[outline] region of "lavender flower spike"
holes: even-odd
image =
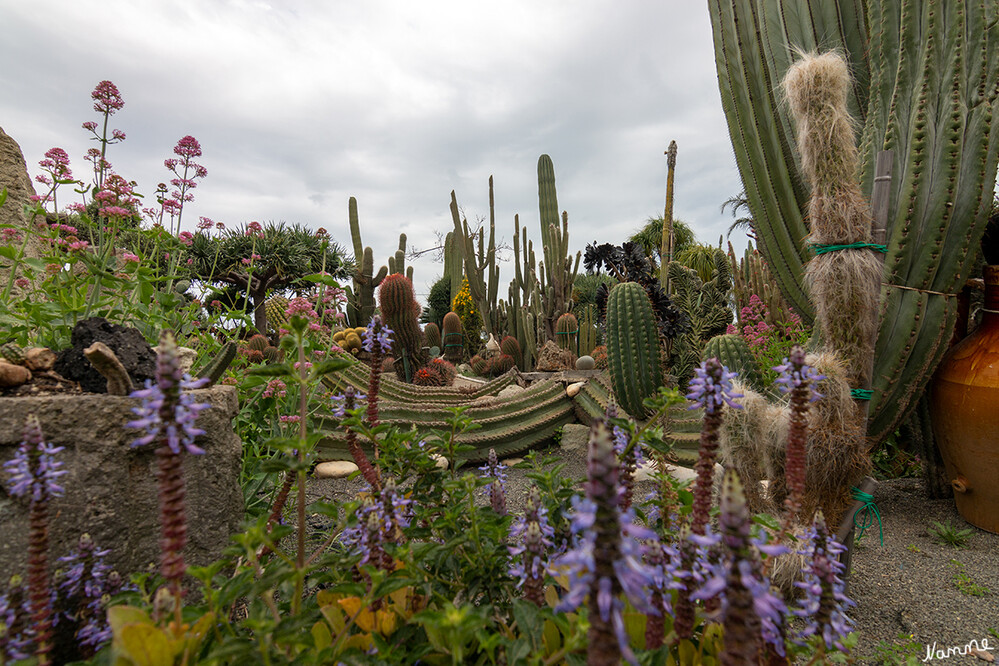
[[[731,381],[738,377],[737,373],[730,371],[715,358],[710,358],[703,362],[695,371],[694,377],[689,384],[690,393],[686,397],[697,404],[694,408],[701,407],[709,414],[714,414],[724,403],[737,410],[743,408],[733,400],[744,396],[734,392]]]
[[[382,321],[380,317],[374,316],[371,320],[362,335],[364,339],[363,349],[369,352],[374,352],[376,344],[383,355],[391,353],[393,331]]]
[[[16,497],[27,496],[34,502],[41,502],[43,497],[56,497],[64,494],[64,488],[57,483],[57,479],[67,473],[61,462],[53,457],[64,449],[45,442],[38,419],[33,415],[29,415],[25,423],[24,438],[13,458],[3,464],[9,475],[9,494]]]
[[[824,397],[815,390],[816,384],[826,378],[805,362],[805,352],[799,345],[795,345],[792,349],[789,356],[785,358],[783,364],[773,367],[774,371],[780,375],[775,381],[779,386],[779,390],[783,393],[791,393],[796,389],[807,389],[810,395],[809,402],[813,402]]]

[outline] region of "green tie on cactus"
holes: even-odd
[[[729,370],[738,373],[740,380],[746,383],[759,392],[764,392],[765,386],[759,365],[748,344],[740,334],[725,334],[713,337],[707,343],[702,354],[702,359],[716,358]]]
[[[577,349],[577,338],[579,331],[579,325],[576,317],[570,313],[565,313],[559,317],[556,323],[555,339],[560,349],[567,349],[576,354]]]
[[[642,286],[633,282],[625,282],[613,286],[610,290],[607,301],[606,320],[608,359],[613,388],[619,404],[627,413],[639,420],[648,416],[642,401],[655,394],[663,383],[657,322],[648,296]]]
[[[445,359],[452,363],[456,364],[461,362],[463,355],[463,332],[461,319],[457,313],[453,312],[449,312],[444,317],[443,322],[443,335],[442,337],[443,347],[442,351]]]
[[[794,4],[767,0],[709,0],[721,97],[760,247],[785,298],[809,324],[814,316],[803,287],[803,265],[811,254],[804,244],[809,187],[801,177],[789,109],[777,99],[778,84],[794,60],[794,50],[840,49],[847,57],[854,80],[847,94],[848,111],[861,125],[859,180],[865,197],[872,193],[876,155],[882,150],[893,150],[892,179],[888,204],[886,284],[882,294],[868,434],[875,443],[882,441],[908,416],[947,348],[957,314],[956,294],[969,276],[990,207],[999,159],[999,132],[992,131],[993,118],[999,110],[999,32],[996,0],[973,3],[957,0],[809,0]]]
[[[397,378],[409,383],[416,372],[428,362],[428,355],[423,349],[423,340],[418,320],[420,311],[410,280],[402,274],[391,274],[383,280],[379,290],[379,303],[382,317],[393,333],[392,351]]]

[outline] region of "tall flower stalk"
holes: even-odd
[[[719,431],[722,421],[721,407],[726,404],[733,408],[742,409],[733,399],[743,396],[734,392],[731,381],[736,377],[736,373],[728,371],[717,358],[709,358],[696,369],[694,377],[689,383],[690,393],[686,396],[696,404],[692,408],[701,407],[705,413],[700,437],[699,456],[695,466],[696,477],[692,515],[691,531],[697,535],[704,535],[709,518],[714,478],[714,466],[717,455]]]
[[[51,663],[53,612],[48,560],[49,538],[49,518],[48,507],[50,499],[64,494],[64,489],[56,481],[66,472],[54,457],[64,447],[57,447],[45,442],[38,417],[32,414],[27,417],[23,432],[23,439],[14,458],[3,464],[9,474],[9,492],[12,497],[28,497],[29,505],[28,573],[27,579],[29,608],[35,649],[34,655],[43,666]]]
[[[614,437],[603,420],[594,422],[590,433],[588,463],[587,497],[581,501],[575,499],[572,528],[578,539],[577,546],[560,558],[556,565],[569,567],[570,589],[556,610],[572,610],[588,600],[589,622],[587,663],[592,666],[618,663],[622,657],[633,663],[635,659],[625,631],[623,616],[624,602],[620,599],[622,591],[640,612],[658,613],[649,603],[647,588],[653,584],[654,571],[641,561],[645,550],[641,542],[656,538],[652,531],[633,523],[632,512],[622,513],[619,509],[618,474],[619,464],[614,449]]]
[[[498,459],[495,450],[491,448],[488,454],[487,463],[479,468],[484,478],[489,480],[487,491],[493,511],[502,516],[507,515],[506,496],[506,482],[507,476],[505,471],[506,467]]]
[[[183,552],[187,542],[187,529],[184,497],[185,491],[182,464],[184,454],[200,455],[205,451],[195,444],[195,438],[205,432],[194,426],[198,413],[207,408],[208,404],[195,402],[191,394],[183,391],[202,386],[205,380],[193,381],[183,373],[180,367],[175,339],[170,331],[164,331],[160,336],[155,383],[147,382],[146,388],[132,392],[131,397],[141,399],[142,403],[132,410],[139,418],[126,424],[125,427],[144,430],[146,434],[133,442],[132,447],[156,445],[157,474],[161,533],[161,571],[171,598],[174,627],[178,632],[182,625],[181,619],[182,583],[186,568]]]
[[[774,367],[774,371],[780,374],[776,381],[782,393],[790,394],[790,421],[786,452],[785,472],[788,495],[785,501],[786,513],[782,528],[782,536],[790,530],[791,524],[801,519],[802,503],[806,488],[807,453],[806,449],[808,430],[807,416],[810,403],[823,397],[815,390],[815,384],[825,378],[805,363],[805,351],[796,344],[782,365]]]
[[[522,586],[524,599],[540,607],[544,604],[544,577],[547,569],[546,554],[553,546],[554,529],[547,520],[547,508],[543,505],[538,488],[533,485],[528,489],[524,512],[511,526],[509,534],[510,540],[514,545],[508,547],[509,553],[514,560],[509,570],[510,575],[518,580],[518,586]]]
[[[92,121],[83,122],[82,127],[93,134],[93,140],[100,142],[100,149],[89,149],[86,159],[93,163],[95,178],[95,186],[97,190],[103,189],[105,172],[112,166],[106,160],[107,146],[126,140],[125,133],[117,129],[112,130],[111,138],[108,137],[108,125],[110,116],[123,107],[124,102],[115,84],[107,79],[98,83],[91,95],[94,102],[94,110],[103,116],[103,127],[99,133],[97,123]]]

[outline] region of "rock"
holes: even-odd
[[[31,371],[26,367],[9,363],[9,362],[0,360],[0,388],[12,388],[23,385],[31,380],[32,376]]]
[[[571,398],[575,397],[587,382],[583,381],[579,381],[581,382],[576,382],[567,386],[566,391],[567,396]]]
[[[588,446],[590,427],[580,424],[567,424],[562,427],[560,443],[561,448],[568,451],[586,451]]]
[[[6,188],[8,192],[8,197],[4,205],[0,207],[0,229],[5,225],[9,225],[25,233],[29,225],[23,214],[24,204],[31,204],[30,198],[36,194],[26,164],[23,154],[17,142],[0,128],[0,191]],[[25,249],[25,257],[40,258],[44,256],[45,250],[36,236],[28,234],[28,243]],[[6,285],[9,279],[9,269],[0,268],[0,284]],[[24,296],[24,291],[15,285],[11,294],[11,301]]]
[[[141,402],[133,398],[91,394],[0,398],[0,463],[13,457],[20,442],[25,415],[31,413],[38,415],[46,441],[66,448],[56,456],[68,473],[59,480],[66,493],[50,503],[50,562],[73,551],[83,530],[90,534],[99,548],[111,550],[106,561],[127,580],[130,573],[145,571],[148,565],[158,566],[160,532],[156,458],[153,446],[130,447],[140,432],[122,427],[134,417],[131,410]],[[239,481],[242,465],[242,445],[231,424],[239,408],[236,388],[227,385],[192,392],[195,401],[210,404],[197,418],[197,427],[205,431],[194,443],[205,450],[205,455],[188,455],[183,458],[188,544],[184,552],[188,565],[204,566],[216,561],[230,544],[230,536],[239,532],[244,515],[243,493]],[[6,574],[26,571],[29,506],[0,492],[0,570]]]
[[[595,360],[590,355],[584,355],[579,357],[576,361],[575,366],[577,370],[591,370],[595,368]]]
[[[515,396],[521,393],[525,390],[524,388],[514,384],[511,384],[500,391],[497,395],[497,397],[508,397]]]
[[[72,347],[59,353],[55,365],[55,370],[66,379],[78,382],[85,392],[106,393],[106,380],[91,364],[84,355],[84,350],[99,340],[110,348],[128,373],[134,385],[140,387],[144,385],[146,379],[155,379],[156,354],[138,329],[113,324],[102,318],[95,317],[80,321],[74,328],[71,337]]]
[[[358,466],[353,462],[349,461],[329,461],[318,463],[313,470],[313,476],[316,478],[342,478],[350,475],[358,470]]]
[[[509,458],[502,461],[502,464],[508,467],[512,467],[522,462],[525,459],[518,457],[512,457],[514,458]]]
[[[197,356],[197,351],[191,348],[178,346],[176,348],[177,360],[183,373],[190,373]],[[158,355],[160,350],[158,345],[152,347],[153,351]]]
[[[56,355],[52,350],[42,347],[34,347],[25,351],[25,365],[30,369],[36,371],[43,371],[52,370],[56,361]]]
[[[574,356],[571,351],[560,349],[554,342],[549,340],[541,348],[538,352],[537,359],[535,366],[535,371],[557,371],[571,369],[574,367]]]
[[[448,461],[443,455],[436,453],[432,453],[430,456],[435,462],[436,467],[439,469],[447,469],[449,465]]]
[[[134,389],[131,380],[123,366],[107,345],[100,341],[96,341],[84,350],[84,355],[92,365],[106,380],[106,392],[110,395],[117,395],[122,396],[129,395]]]

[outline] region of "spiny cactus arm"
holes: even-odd
[[[477,259],[475,248],[475,235],[470,230],[467,219],[461,219],[455,193],[451,191],[450,209],[454,226],[454,237],[457,241],[462,252],[465,275],[468,279],[469,293],[482,315],[484,325],[488,333],[495,333],[495,297],[490,301],[490,295],[494,295],[495,290],[492,285],[487,284],[487,279],[491,279],[493,272],[492,268],[495,264],[495,228],[494,217],[491,210],[489,254],[487,258],[482,232],[478,233],[479,250]],[[490,176],[490,199],[492,202],[492,180]]]
[[[223,345],[216,356],[209,361],[198,373],[198,378],[207,378],[209,381],[208,387],[214,385],[222,376],[235,357],[237,350],[237,343],[230,340]]]

